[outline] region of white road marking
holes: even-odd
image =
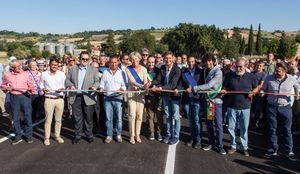
[[[168,151],[166,164],[165,169],[165,170],[164,174],[172,174],[174,173],[175,163],[176,150],[177,144],[175,145],[169,145]]]
[[[16,135],[13,133],[12,133],[7,136],[0,139],[0,143],[4,142],[4,141],[8,140]],[[44,119],[41,120],[33,124],[33,128],[34,127],[40,124],[46,120]]]

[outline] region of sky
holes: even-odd
[[[83,31],[111,29],[115,30],[122,29],[145,29],[153,27],[158,28],[173,27],[181,23],[187,23],[213,25],[213,24],[222,29],[229,28],[236,26],[249,28],[251,23],[256,30],[260,22],[262,30],[269,31],[279,30],[292,31],[300,30],[300,15],[299,10],[300,4],[300,0],[208,0],[147,0],[51,0],[10,0],[0,2],[0,30],[10,30],[18,32],[30,32],[66,34],[70,34]]]

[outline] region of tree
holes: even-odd
[[[237,37],[233,37],[229,38],[227,34],[227,38],[226,40],[224,49],[223,54],[225,56],[230,59],[233,58],[237,58],[239,55],[239,39]]]
[[[168,45],[160,43],[157,43],[155,46],[154,52],[157,53],[163,53],[167,51],[168,49]]]
[[[90,40],[88,40],[86,47],[87,48],[87,52],[91,53],[92,51],[92,43],[91,45]]]
[[[296,42],[299,43],[300,43],[300,34],[297,34],[295,38]]]
[[[178,55],[183,54],[193,55],[200,58],[203,54],[216,51],[221,52],[224,48],[224,44],[225,40],[223,31],[217,28],[213,24],[212,26],[202,25],[196,25],[189,23],[181,23],[173,29],[164,35],[161,41],[162,43],[167,44],[170,50],[171,51]]]
[[[43,50],[42,53],[41,53],[43,58],[47,58],[51,56],[52,55],[50,51],[46,50]]]
[[[31,51],[31,56],[33,57],[40,58],[42,56],[41,52],[40,52],[38,47],[32,47],[30,51]]]
[[[250,27],[248,42],[247,53],[249,55],[253,55],[254,51],[253,47],[254,48],[253,30],[252,23]]]
[[[286,58],[291,58],[295,56],[297,51],[297,44],[295,40],[287,37],[285,33],[283,32],[281,37],[280,40],[278,48],[278,56],[283,59]]]
[[[9,56],[14,56],[18,59],[27,59],[30,55],[30,50],[21,48],[22,47],[17,47],[19,48],[14,49],[11,55]]]
[[[239,51],[240,55],[244,55],[245,53],[246,46],[245,42],[245,38],[243,36],[240,43],[240,47]]]
[[[114,40],[114,34],[110,33],[107,38],[106,42],[102,44],[101,45],[102,51],[106,54],[104,55],[111,56],[116,55],[118,52],[118,48]]]
[[[268,45],[268,50],[269,54],[270,52],[274,54],[276,56],[278,56],[278,53],[277,52],[279,47],[279,43],[280,43],[279,39],[275,38],[271,39]]]
[[[257,55],[262,55],[263,51],[262,42],[261,27],[260,23],[258,29],[256,44],[256,47],[255,47]]]
[[[120,48],[122,52],[128,52],[139,51],[143,48],[145,48],[149,49],[150,53],[154,52],[156,41],[155,42],[155,37],[152,35],[151,35],[149,31],[140,30],[135,32],[130,35],[125,36],[123,40],[119,45]]]

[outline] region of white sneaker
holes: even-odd
[[[45,139],[44,141],[44,145],[47,146],[51,145],[50,144],[50,140],[49,139]]]
[[[65,142],[64,141],[61,137],[57,137],[55,140],[59,143],[61,144]]]

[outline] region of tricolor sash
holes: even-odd
[[[207,113],[207,120],[214,120],[215,114],[215,108],[213,100],[215,99],[221,90],[222,88],[222,83],[221,83],[214,92],[209,92],[207,93],[208,99],[206,111]]]
[[[147,75],[148,81],[152,82],[153,80],[153,76],[150,70],[149,72],[148,70]]]
[[[132,66],[129,66],[127,67],[133,77],[137,83],[141,84],[142,86],[143,84],[143,82],[140,78],[135,70]]]

